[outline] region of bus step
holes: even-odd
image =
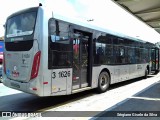
[[[93,89],[90,87],[87,87],[78,89],[72,91],[72,94],[80,92],[87,90]]]

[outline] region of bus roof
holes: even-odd
[[[114,31],[104,27],[100,27],[96,24],[92,24],[91,22],[83,21],[75,18],[71,18],[57,14],[54,14],[54,18],[57,19],[68,22],[74,24],[89,28],[95,30],[96,30],[107,33],[113,35],[128,39],[134,40],[135,41],[144,43],[149,42],[144,40],[143,40],[129,36],[121,33],[117,32]]]
[[[89,28],[90,29],[96,30],[107,33],[113,35],[128,39],[130,39],[136,41],[145,43],[149,41],[142,40],[135,37],[132,37],[122,33],[113,31],[114,30],[111,30],[108,28],[100,26],[97,25],[99,24],[95,24],[94,22],[94,24],[91,22],[89,22],[75,18],[70,18],[66,16],[63,16],[59,14],[54,14],[54,18],[57,19],[68,22],[74,24]],[[43,8],[41,7],[32,7],[27,9],[21,10],[19,11],[14,13],[9,16],[8,16],[7,20],[8,19],[16,15],[20,14],[24,12],[33,11],[39,8]],[[51,12],[50,15],[53,15],[54,12],[51,10],[52,14]]]

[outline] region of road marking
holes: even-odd
[[[160,98],[154,98],[142,97],[130,97],[128,98],[135,99],[147,100],[152,101],[160,101]]]

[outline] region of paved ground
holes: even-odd
[[[127,99],[122,102],[118,106],[107,109],[103,112],[96,116],[99,118],[93,118],[91,119],[100,120],[106,119],[106,118],[110,120],[159,120],[160,118],[160,82],[157,82],[157,83],[153,85],[148,89],[147,89],[142,92],[131,97]]]
[[[160,81],[159,83],[160,78],[160,74],[153,76],[151,76],[147,79],[140,79],[142,78],[132,80],[128,83],[121,85],[116,84],[113,86],[111,86],[111,89],[105,93],[99,95],[93,96],[91,96],[80,101],[75,101],[78,103],[71,103],[67,105],[52,109],[48,110],[44,113],[41,114],[44,116],[54,116],[54,115],[59,118],[60,117],[66,117],[67,115],[68,119],[71,119],[75,120],[77,119],[81,119],[102,120],[153,120],[159,120],[160,118]],[[62,111],[63,112],[58,112],[58,111]],[[69,118],[70,115],[71,118]],[[72,112],[67,112],[70,111]],[[91,116],[93,117],[88,117]]]

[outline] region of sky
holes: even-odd
[[[72,18],[74,18],[87,22],[87,20],[93,19],[94,20],[90,22],[90,24],[94,24],[101,27],[108,28],[116,32],[118,32],[126,34],[130,36],[134,37],[151,42],[159,42],[160,40],[160,34],[159,34],[151,28],[128,13],[110,0],[4,0],[0,0],[1,4],[0,5],[0,37],[4,35],[4,30],[3,26],[6,20],[7,16],[8,16],[14,12],[25,8],[38,6],[39,2],[43,3],[43,7],[49,9],[49,8],[53,9],[54,13],[55,13]]]

